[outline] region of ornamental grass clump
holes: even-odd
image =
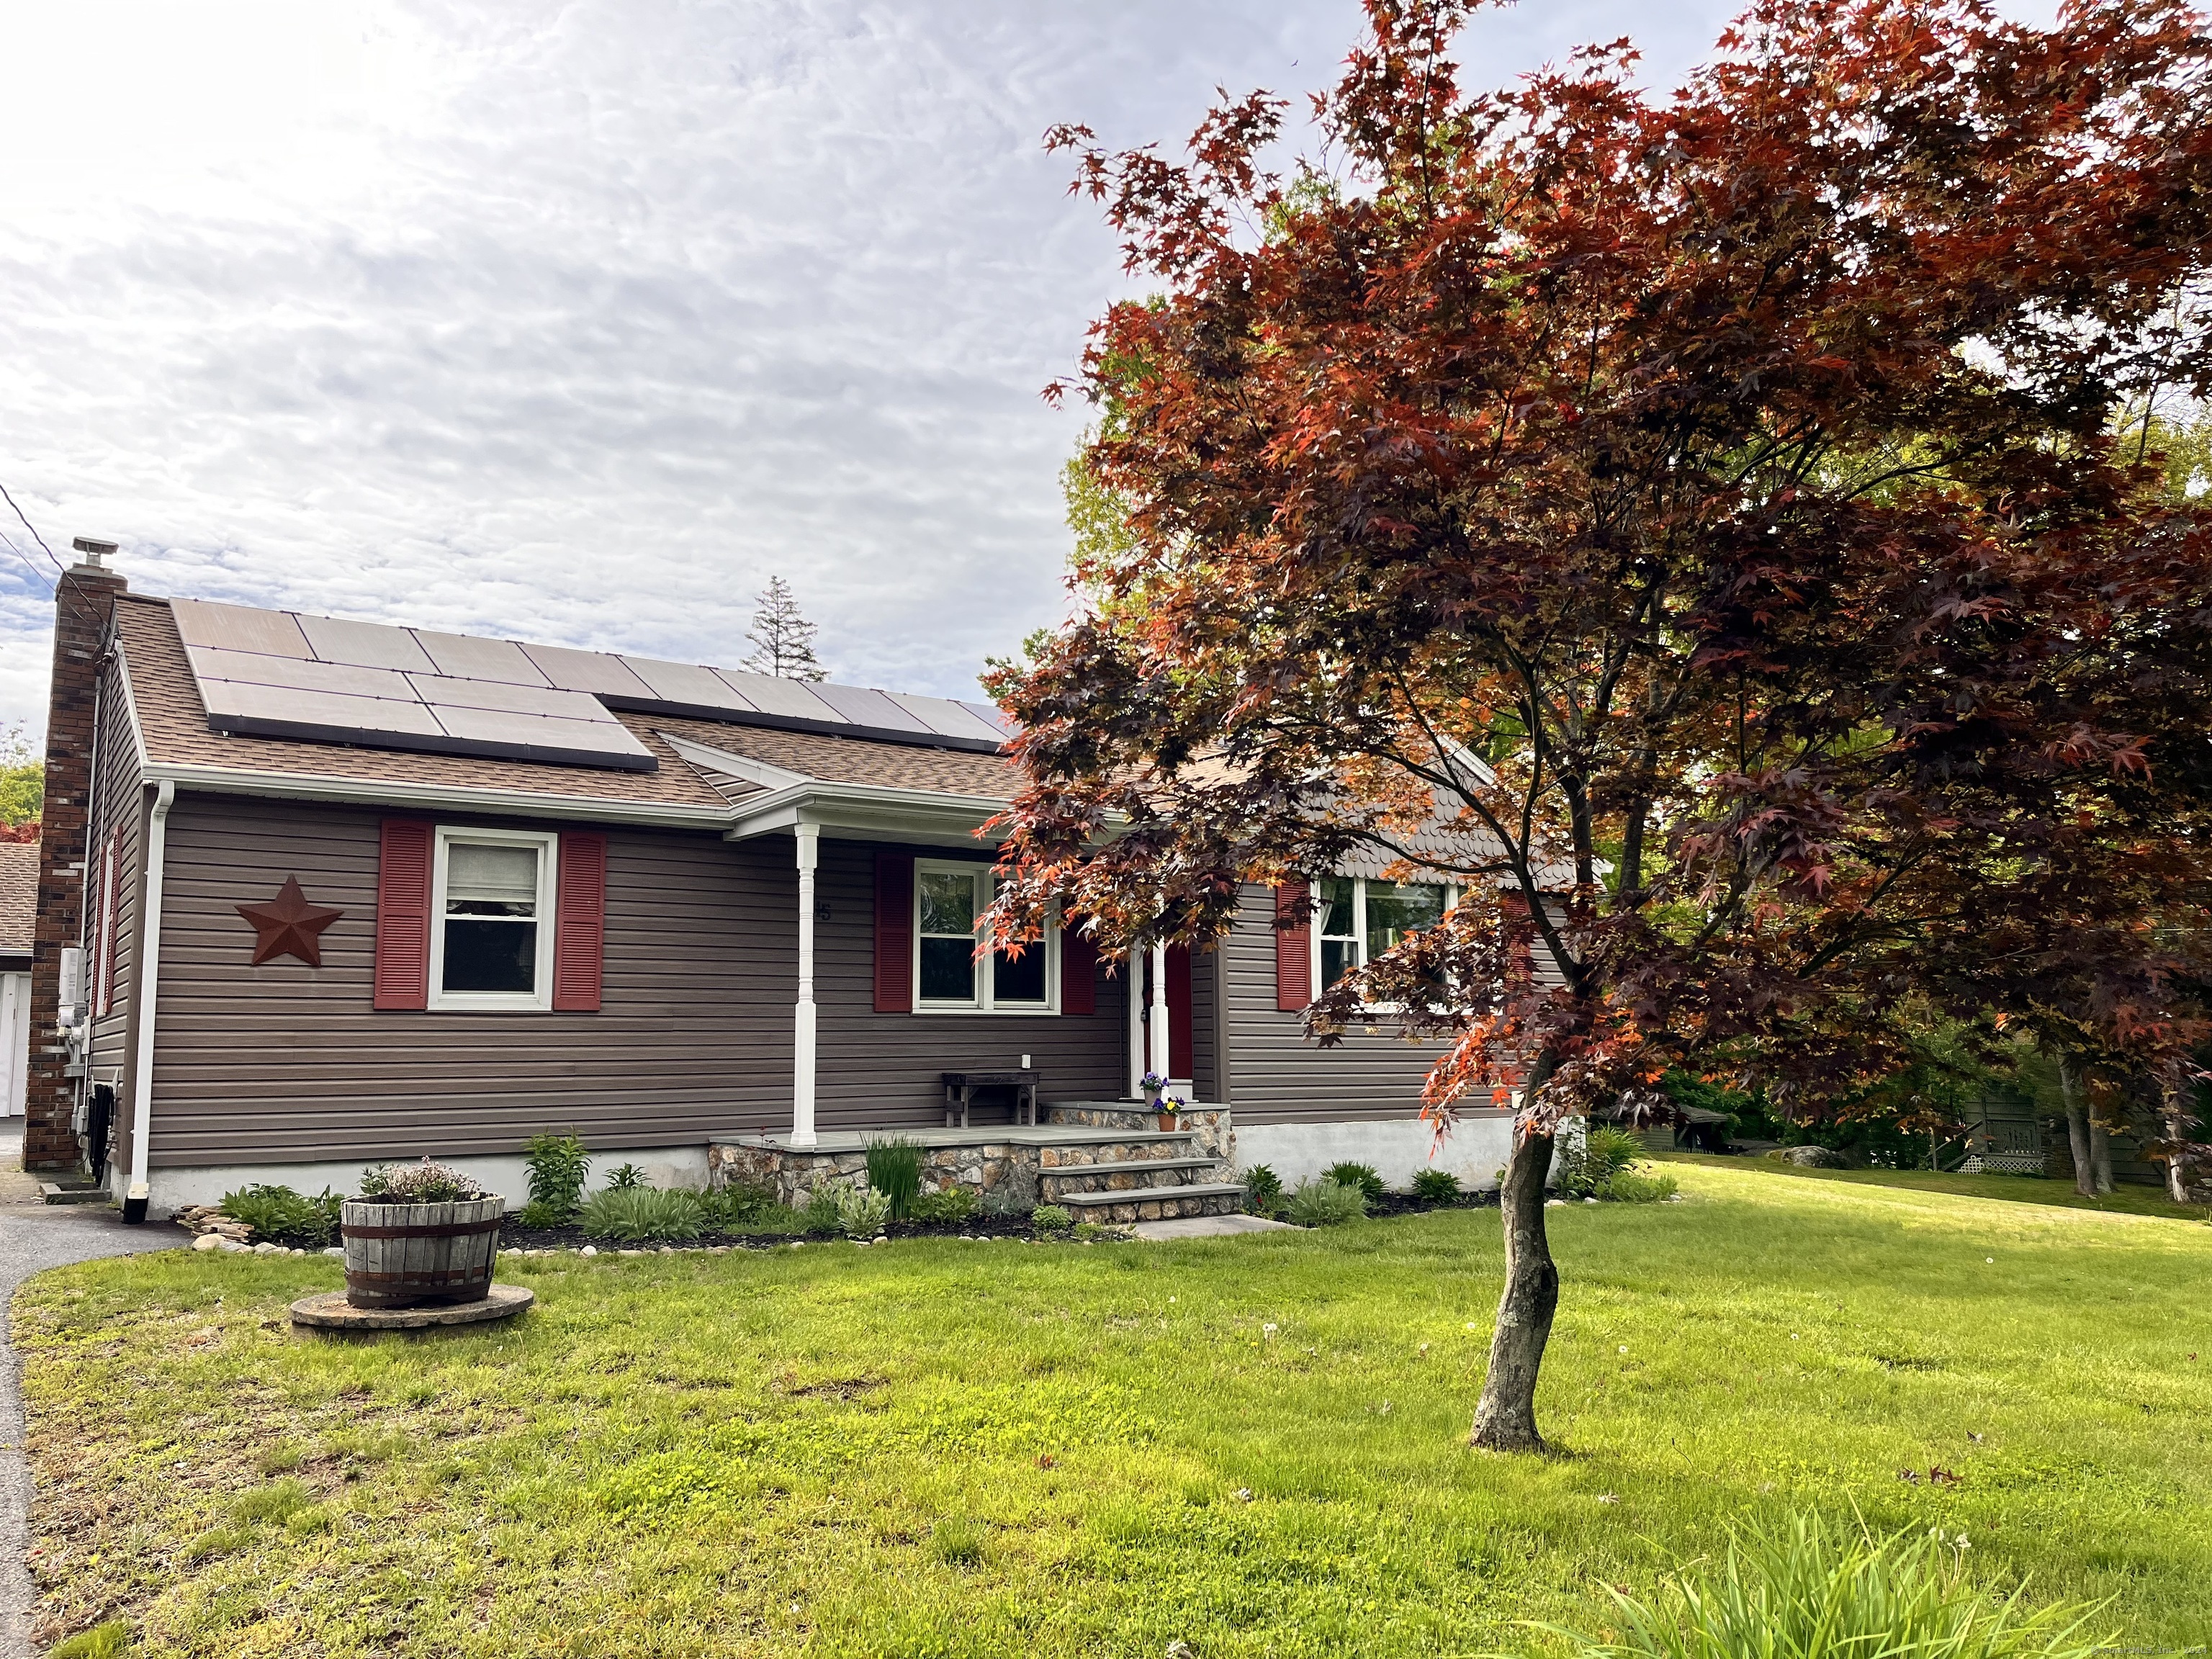
[[[1362,1218],[1366,1212],[1366,1199],[1360,1188],[1322,1176],[1302,1181],[1291,1194],[1284,1207],[1285,1218],[1296,1225],[1312,1227],[1338,1224]]]
[[[1362,1194],[1368,1207],[1371,1209],[1381,1203],[1387,1188],[1380,1172],[1372,1166],[1360,1163],[1347,1161],[1334,1164],[1323,1172],[1324,1176],[1340,1184],[1357,1188]]]
[[[582,1226],[588,1237],[624,1243],[653,1241],[684,1242],[696,1238],[704,1229],[698,1197],[689,1192],[631,1187],[604,1189],[587,1200],[582,1209]]]
[[[1975,1587],[1964,1570],[1969,1547],[1965,1534],[1901,1532],[1879,1540],[1863,1528],[1831,1530],[1816,1517],[1798,1517],[1782,1527],[1735,1532],[1722,1562],[1693,1566],[1669,1580],[1650,1603],[1608,1589],[1619,1627],[1595,1638],[1546,1625],[1535,1626],[1570,1638],[1583,1659],[2085,1659],[2118,1638],[2090,1626],[2101,1607],[2060,1605],[2033,1609],[2020,1588],[2002,1597]]]
[[[891,1220],[908,1220],[921,1189],[923,1167],[923,1150],[919,1143],[900,1136],[870,1140],[865,1150],[866,1187],[885,1196]]]
[[[359,1185],[358,1201],[389,1205],[479,1201],[494,1196],[471,1177],[458,1170],[434,1163],[426,1157],[418,1164],[376,1166],[364,1171]]]

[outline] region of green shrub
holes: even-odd
[[[766,1217],[775,1204],[775,1194],[766,1187],[753,1183],[738,1182],[695,1196],[702,1224],[708,1230],[726,1232],[738,1231]]]
[[[1268,1166],[1263,1164],[1249,1167],[1240,1172],[1240,1178],[1246,1189],[1246,1206],[1255,1214],[1270,1215],[1281,1203],[1283,1189],[1279,1176]]]
[[[977,1200],[975,1192],[965,1187],[952,1186],[920,1194],[914,1201],[911,1218],[917,1222],[934,1224],[957,1224],[966,1221],[975,1211]]]
[[[796,1210],[801,1229],[811,1233],[836,1232],[841,1230],[838,1204],[839,1188],[835,1184],[824,1183],[811,1191],[806,1203]]]
[[[607,1188],[614,1190],[629,1190],[647,1188],[648,1184],[645,1172],[640,1166],[627,1162],[615,1167],[608,1172]]]
[[[1678,1182],[1673,1176],[1665,1174],[1647,1174],[1633,1170],[1625,1170],[1613,1174],[1595,1195],[1605,1200],[1633,1203],[1659,1202],[1674,1196],[1678,1189]]]
[[[873,1237],[883,1227],[890,1217],[890,1201],[888,1194],[868,1186],[848,1185],[835,1188],[836,1225],[849,1238]]]
[[[1382,1176],[1373,1167],[1362,1164],[1346,1161],[1337,1164],[1323,1172],[1325,1178],[1339,1184],[1358,1188],[1370,1208],[1380,1203],[1386,1190]]]
[[[1285,1206],[1285,1218],[1300,1226],[1319,1226],[1336,1224],[1361,1218],[1366,1212],[1366,1199],[1361,1188],[1322,1176],[1303,1181],[1291,1193]]]
[[[68,1638],[49,1650],[49,1659],[125,1659],[135,1650],[130,1626],[124,1621],[110,1621]]]
[[[916,1142],[901,1136],[870,1140],[866,1148],[866,1176],[868,1188],[884,1195],[889,1204],[889,1218],[896,1220],[908,1219],[921,1188],[923,1163],[922,1147]]]
[[[1645,1148],[1634,1135],[1611,1125],[1589,1125],[1578,1142],[1565,1144],[1555,1158],[1554,1173],[1559,1194],[1567,1198],[1601,1197],[1607,1182],[1645,1156]]]
[[[983,1536],[974,1522],[963,1519],[950,1517],[938,1521],[933,1529],[930,1542],[931,1553],[939,1561],[947,1565],[970,1566],[979,1564],[983,1557]]]
[[[1432,1204],[1447,1205],[1457,1202],[1463,1196],[1458,1178],[1449,1171],[1434,1169],[1424,1169],[1414,1175],[1410,1188],[1415,1197]]]
[[[578,1209],[592,1162],[583,1142],[573,1131],[558,1136],[545,1131],[532,1135],[524,1145],[530,1198],[523,1213],[525,1226],[561,1226],[571,1220]]]
[[[308,1197],[285,1185],[254,1184],[224,1195],[220,1206],[225,1214],[249,1225],[257,1241],[316,1249],[328,1245],[337,1237],[342,1198],[325,1188],[319,1197]]]
[[[1055,1235],[1071,1231],[1075,1224],[1070,1211],[1064,1206],[1054,1205],[1040,1205],[1033,1212],[1031,1219],[1036,1231],[1041,1234]]]
[[[2061,1606],[2031,1610],[2018,1590],[2001,1599],[1977,1589],[1965,1574],[1965,1535],[1901,1533],[1880,1540],[1865,1532],[1828,1531],[1817,1518],[1798,1518],[1785,1528],[1737,1532],[1721,1563],[1698,1565],[1669,1579],[1656,1601],[1645,1602],[1608,1589],[1618,1632],[1610,1641],[1541,1626],[1575,1642],[1583,1659],[1823,1659],[1854,1654],[1890,1659],[2083,1659],[2118,1638],[2089,1629],[2100,1608]]]
[[[682,1242],[696,1238],[704,1229],[697,1196],[688,1192],[639,1187],[610,1187],[586,1200],[581,1212],[583,1229],[589,1237],[624,1243],[653,1241]]]
[[[358,1187],[362,1200],[382,1204],[424,1204],[474,1201],[491,1196],[472,1178],[461,1172],[434,1163],[426,1158],[417,1164],[376,1166],[365,1170]]]

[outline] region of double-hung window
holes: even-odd
[[[557,836],[549,833],[439,828],[433,877],[429,1004],[433,1009],[541,1010],[551,1007]]]
[[[1316,988],[1325,989],[1400,943],[1407,935],[1438,922],[1448,905],[1448,888],[1436,884],[1386,882],[1362,878],[1331,877],[1318,883],[1318,925],[1315,927]]]
[[[917,860],[915,866],[915,1011],[1043,1014],[1058,1012],[1058,930],[1053,927],[1016,957],[1000,950],[976,956],[981,918],[994,896],[995,879],[990,866],[976,863]]]

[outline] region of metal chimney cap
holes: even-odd
[[[86,556],[91,563],[98,565],[104,556],[114,554],[118,550],[118,544],[113,541],[82,536],[74,538],[72,544],[75,550]]]

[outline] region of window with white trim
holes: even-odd
[[[981,919],[995,895],[995,878],[990,865],[917,860],[915,867],[915,1008],[917,1012],[972,1012],[1036,1015],[1059,1012],[1058,927],[1048,927],[1044,937],[1026,945],[1018,957],[1002,950],[976,956]]]
[[[434,1010],[535,1011],[551,1007],[557,836],[550,833],[441,827],[436,833],[432,892],[432,918],[428,1006]]]
[[[1400,943],[1408,934],[1437,923],[1449,904],[1450,889],[1437,884],[1389,882],[1362,878],[1330,877],[1317,882],[1318,919],[1313,932],[1316,994]]]

